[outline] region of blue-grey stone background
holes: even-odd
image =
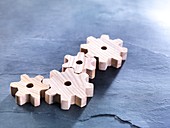
[[[167,0],[102,0],[27,0],[0,0],[0,128],[51,128],[55,127],[62,128],[78,128],[82,127],[87,128],[136,128],[140,127],[145,128],[170,128],[170,7],[170,2]],[[25,73],[33,77],[39,74],[49,78],[49,72],[54,69],[61,70],[61,66],[63,62],[63,57],[67,54],[76,55],[80,48],[80,44],[85,43],[88,36],[92,36],[99,37],[102,33],[110,35],[111,39],[119,38],[124,40],[124,46],[129,49],[128,58],[120,69],[116,69],[111,67],[104,71],[96,71],[96,79],[89,81],[94,83],[95,87],[95,93],[93,98],[89,99],[86,107],[82,108],[73,105],[69,111],[62,111],[59,104],[49,105],[42,100],[40,106],[35,108],[30,103],[20,107],[15,102],[14,98],[10,94],[10,82],[20,80],[20,75]]]

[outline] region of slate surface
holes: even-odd
[[[148,128],[166,128],[170,127],[170,73],[170,25],[169,8],[170,2],[167,0],[158,1],[152,0],[148,1],[132,0],[90,0],[83,1],[67,0],[60,1],[54,0],[49,1],[43,0],[31,0],[27,1],[17,0],[1,0],[0,3],[0,128],[16,128],[20,127],[25,128],[44,128],[57,127],[66,128],[70,127],[77,128],[81,127],[90,128],[101,128],[106,127],[110,128],[114,127],[119,128],[139,127]],[[80,43],[85,43],[86,38],[91,35],[98,37],[103,33],[108,34],[113,38],[120,38],[124,40],[124,45],[129,49],[128,58],[121,69],[108,68],[107,72],[98,71],[95,80],[90,81],[95,84],[95,94],[93,98],[89,100],[88,105],[82,109],[73,105],[69,111],[61,111],[59,104],[49,105],[42,100],[41,106],[36,108],[28,104],[21,107],[15,104],[14,98],[10,95],[9,88],[10,81],[18,81],[21,74],[26,73],[32,76],[40,74],[48,78],[50,70],[54,69],[61,70],[64,54],[76,55],[79,50]]]

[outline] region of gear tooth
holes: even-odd
[[[89,44],[81,44],[80,47],[80,52],[83,52],[85,55],[86,57],[88,53],[89,55]]]
[[[77,56],[78,55],[80,54],[85,57],[85,53],[83,52],[78,52]]]
[[[86,71],[89,76],[90,79],[94,79],[95,77],[95,70],[96,72],[95,68],[94,70],[89,69],[91,70],[87,69]],[[87,78],[87,80],[88,80],[88,79]]]
[[[100,38],[103,39],[110,39],[109,35],[105,34],[102,34]]]
[[[34,107],[36,107],[40,105],[40,96],[38,97],[39,96],[34,97],[32,94],[29,98],[31,103]]]
[[[68,68],[64,71],[66,72],[70,72],[74,73],[74,72],[73,68]]]
[[[49,104],[53,104],[55,100],[54,98],[56,94],[53,90],[52,92],[52,89],[50,89],[46,91],[45,94],[45,101]]]
[[[91,83],[87,83],[86,92],[87,97],[93,97],[94,91],[94,85]]]
[[[80,75],[82,80],[85,80],[87,83],[89,80],[89,75],[86,73],[81,73]]]
[[[115,39],[116,41],[121,43],[122,44],[123,44],[123,40],[118,38],[119,39]]]
[[[102,70],[106,70],[108,65],[107,62],[107,60],[101,59],[99,57],[99,69]]]
[[[29,79],[30,77],[26,74],[22,74],[20,77],[21,80],[26,78]]]
[[[87,71],[88,69],[90,73],[91,72],[93,72],[96,68],[96,59],[94,58],[85,58],[88,60],[85,60],[89,62],[85,65],[86,67],[84,68],[86,68],[86,72],[89,76],[89,73]]]
[[[88,50],[88,44],[81,44],[80,47],[80,51],[83,52],[83,50]]]
[[[18,90],[18,87],[16,86],[17,84],[17,82],[12,82],[10,85],[10,91],[12,96],[16,96],[15,95]]]
[[[121,54],[122,60],[126,60],[127,59],[127,55],[128,49],[124,47],[122,47],[122,51]]]
[[[49,85],[50,81],[50,79],[46,78],[47,79],[43,79],[42,83],[48,85]]]
[[[113,67],[118,68],[120,68],[122,64],[122,57],[121,56],[117,56],[117,58],[112,58],[111,62]]]
[[[64,59],[64,64],[62,64],[62,72],[63,72],[68,68],[70,68],[70,66],[73,62],[71,61],[74,60],[74,56],[68,55],[66,55]]]
[[[22,105],[26,103],[27,101],[26,102],[27,97],[26,99],[26,94],[24,94],[19,91],[17,91],[15,95],[15,98],[18,105]]]
[[[39,75],[35,77],[36,80],[41,82],[44,78],[42,75]]]
[[[122,47],[123,51],[123,52],[127,53],[128,51],[128,49],[124,47]]]
[[[10,87],[15,87],[16,89],[18,82],[11,82],[10,85]]]
[[[76,56],[84,56],[86,55],[82,52],[78,52]]]
[[[71,56],[69,55],[65,55],[64,58],[64,63],[66,63],[70,60]]]
[[[61,100],[61,109],[65,110],[69,110],[69,109],[71,105],[71,101],[67,100]]]
[[[70,55],[66,55],[63,57],[69,59]]]
[[[63,65],[62,63],[62,68],[67,68],[68,67],[68,63],[64,63]]]
[[[87,103],[87,97],[86,96],[82,97],[76,96],[75,104],[80,107],[84,107]]]
[[[50,73],[56,73],[58,71],[54,70],[51,70]]]
[[[50,78],[58,74],[59,72],[57,70],[54,70],[50,71]]]
[[[94,39],[95,41],[96,38],[92,36],[88,36],[90,37],[87,37],[86,41],[87,45],[88,43],[92,43]]]
[[[96,59],[94,58],[92,58],[91,64],[93,67],[93,69],[96,69]]]
[[[69,66],[67,65],[69,64],[66,63],[62,64],[62,72],[66,72],[64,71],[68,68],[65,68]]]
[[[123,40],[122,40],[118,38],[119,39],[116,39],[112,40],[113,43],[121,47],[123,46]]]

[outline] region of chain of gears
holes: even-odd
[[[100,39],[91,36],[87,38],[87,44],[81,44],[80,48],[80,52],[75,56],[67,55],[64,58],[64,63],[62,66],[62,72],[55,70],[51,70],[49,78],[45,78],[39,75],[33,78],[31,78],[25,74],[21,75],[21,80],[18,82],[12,82],[10,85],[11,95],[15,96],[16,102],[19,105],[23,105],[28,102],[35,106],[40,106],[40,98],[45,98],[45,100],[48,104],[52,104],[56,102],[61,104],[61,109],[65,110],[69,110],[70,107],[73,103],[83,108],[87,103],[87,97],[93,97],[94,93],[94,85],[91,83],[89,83],[89,78],[94,80],[95,76],[96,66],[97,64],[99,70],[106,70],[108,66],[112,66],[116,68],[121,67],[123,60],[126,60],[127,56],[128,49],[123,46],[123,41],[119,39],[113,39],[115,40],[110,39],[108,35],[101,35]]]

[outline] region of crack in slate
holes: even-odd
[[[117,116],[118,115],[112,114],[96,114],[98,115],[93,115],[88,118],[84,119],[80,119],[77,121],[84,122],[94,118],[103,117],[108,117],[113,118],[118,121],[118,122],[122,124],[126,124],[130,125],[131,128],[141,128],[141,127],[131,123],[129,120],[124,120]],[[18,112],[12,111],[0,111],[0,113],[23,113],[24,114],[28,112],[24,112],[16,111]],[[54,114],[51,112],[34,112],[34,114]],[[76,121],[74,119],[70,119],[63,117],[58,117],[58,119],[68,120],[71,121]],[[30,112],[30,114],[33,114],[33,112]]]
[[[96,114],[98,115],[93,115],[88,118],[79,120],[80,122],[84,122],[94,118],[103,117],[109,117],[113,118],[119,122],[119,123],[126,124],[130,125],[131,128],[140,128],[140,127],[136,125],[131,123],[130,121],[121,119],[121,118],[114,114]]]

